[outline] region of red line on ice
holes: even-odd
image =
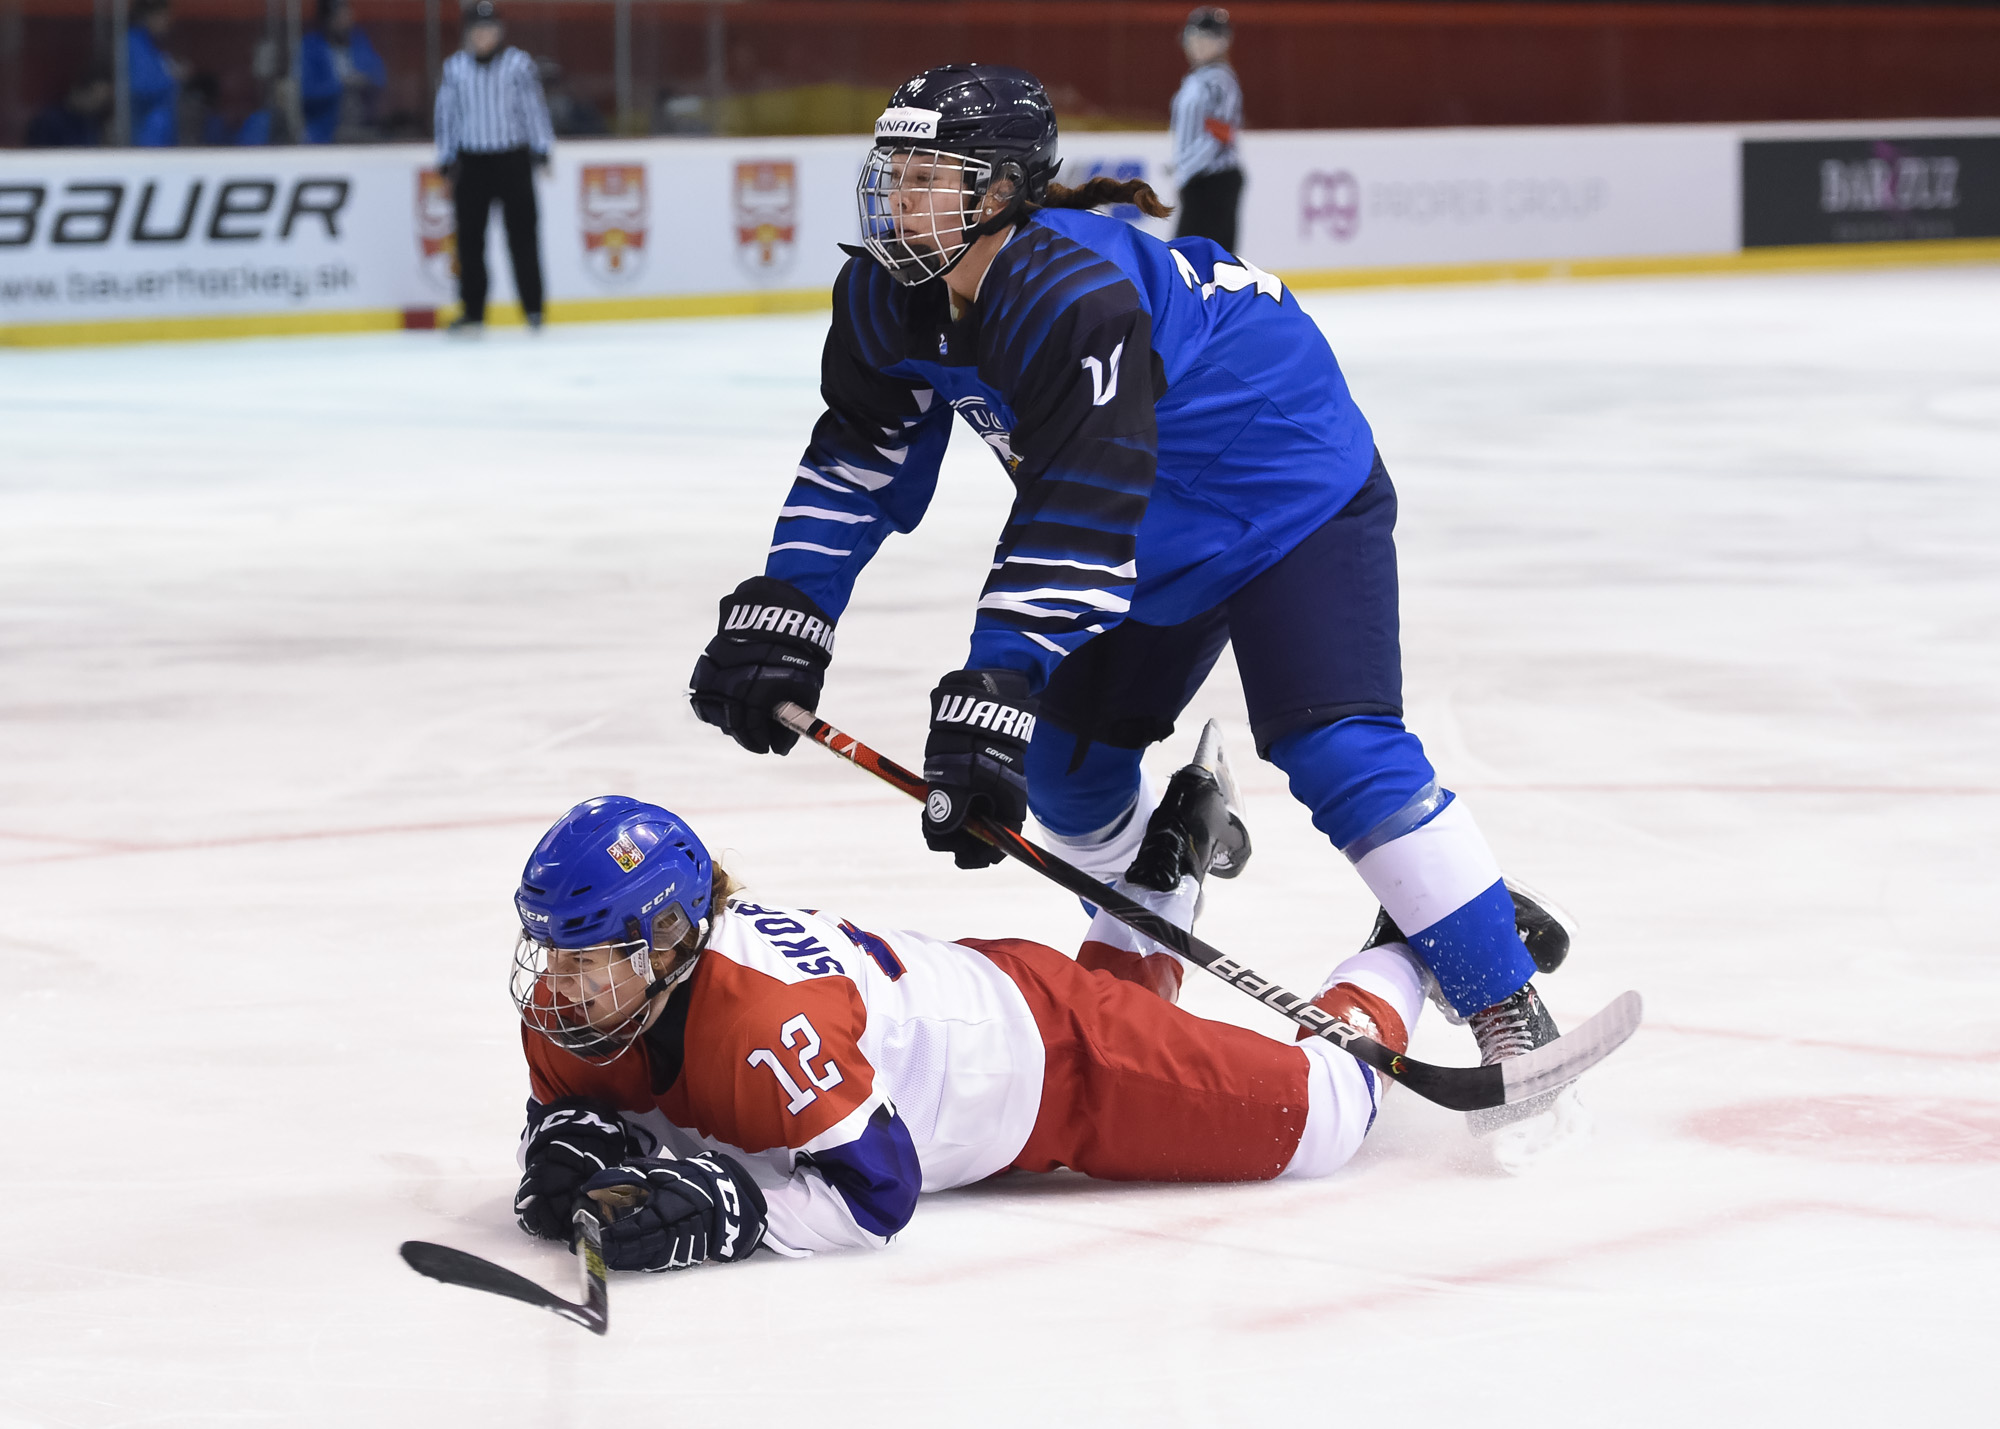
[[[0,867],[133,854],[152,854],[253,846],[265,844],[460,831],[495,826],[527,824],[546,826],[555,814],[547,810],[533,814],[497,814],[471,819],[406,823],[359,827],[284,831],[155,842],[100,840],[0,829],[0,839],[25,843],[71,845],[73,851],[0,859]],[[882,802],[857,798],[817,801],[810,806],[815,809],[859,807]],[[722,811],[716,806],[682,806],[678,812],[696,817]]]
[[[1708,1028],[1648,1020],[1647,1029],[1692,1036],[1701,1036],[1806,1048],[1925,1060],[1982,1064],[2000,1062],[2000,1051],[1948,1051],[1917,1047],[1889,1047],[1857,1043],[1833,1039],[1802,1038],[1724,1028]]]
[[[1821,1201],[1795,1200],[1719,1212],[1696,1222],[1655,1228],[1597,1242],[1496,1263],[1483,1269],[1462,1273],[1410,1277],[1415,1283],[1381,1292],[1358,1290],[1352,1299],[1275,1310],[1241,1323],[1246,1329],[1285,1329],[1326,1322],[1359,1313],[1376,1314],[1386,1307],[1451,1290],[1526,1280],[1588,1258],[1616,1255],[1690,1241],[1724,1231],[1817,1214],[1848,1216],[1974,1232],[2000,1233],[2000,1224],[1964,1221],[1926,1213]]]

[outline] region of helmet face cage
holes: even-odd
[[[857,183],[857,201],[864,246],[897,281],[912,286],[943,275],[959,261],[974,239],[980,205],[993,178],[994,166],[987,161],[935,148],[878,145],[873,149]]]
[[[581,1060],[600,1065],[617,1060],[638,1039],[657,995],[684,980],[693,970],[697,959],[688,956],[664,976],[656,972],[656,959],[669,960],[694,926],[682,905],[672,902],[652,919],[652,937],[633,936],[576,949],[561,949],[524,931],[516,941],[509,991],[524,1025]],[[628,922],[628,931],[636,935],[640,931],[636,922]]]

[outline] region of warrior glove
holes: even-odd
[[[555,1240],[569,1240],[574,1209],[581,1203],[582,1187],[593,1176],[623,1162],[630,1149],[625,1130],[615,1110],[605,1104],[581,1097],[568,1097],[543,1105],[532,1103],[522,1154],[525,1170],[514,1201],[518,1224],[529,1234]]]
[[[926,747],[924,772],[928,787],[923,817],[924,836],[931,850],[952,853],[959,868],[980,868],[999,862],[1004,854],[963,827],[968,819],[980,815],[1018,832],[1027,814],[1025,755],[1036,723],[1026,677],[1014,671],[998,669],[957,671],[946,675],[933,692],[931,730]]]
[[[720,602],[719,629],[694,667],[689,695],[696,717],[722,729],[750,752],[788,754],[798,734],[776,722],[773,712],[778,704],[791,700],[809,711],[815,711],[831,656],[835,623],[812,600],[785,581],[763,576],[747,580]]]
[[[602,1254],[610,1269],[657,1271],[682,1269],[710,1260],[732,1262],[746,1259],[765,1236],[768,1212],[763,1194],[740,1163],[728,1155],[710,1151],[688,1160],[637,1159],[597,1174],[584,1185],[585,1192],[616,1188],[634,1188],[646,1195],[642,1204],[618,1214],[602,1228]]]

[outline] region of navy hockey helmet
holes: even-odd
[[[586,1061],[604,1063],[623,1054],[643,1029],[652,998],[693,972],[693,957],[675,963],[675,953],[710,913],[714,868],[709,854],[685,822],[667,810],[623,795],[589,799],[568,811],[540,840],[523,871],[514,900],[521,925],[509,988],[525,1025]]]
[[[1022,204],[1039,202],[1060,165],[1055,112],[1041,83],[1028,72],[1002,65],[941,65],[910,79],[897,89],[874,127],[876,144],[856,186],[863,241],[870,254],[900,282],[912,286],[942,275],[956,265],[975,237],[1014,223]],[[1011,184],[1011,201],[982,223],[977,215],[990,187],[1001,180]]]

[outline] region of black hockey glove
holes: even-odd
[[[776,722],[771,713],[779,702],[792,701],[814,712],[833,647],[834,623],[808,597],[786,582],[761,575],[746,581],[720,603],[720,627],[694,668],[689,695],[696,717],[720,728],[750,752],[788,754],[799,736]]]
[[[604,1227],[601,1245],[606,1266],[613,1269],[657,1271],[683,1269],[710,1260],[729,1262],[745,1260],[761,1241],[767,1226],[766,1201],[748,1173],[735,1159],[716,1151],[685,1160],[637,1159],[595,1175],[584,1185],[585,1192],[616,1187],[636,1187],[647,1195],[642,1205],[620,1212]]]
[[[543,1238],[566,1241],[572,1236],[571,1219],[587,1179],[624,1161],[631,1148],[617,1112],[605,1103],[571,1096],[538,1107],[532,1102],[524,1152],[525,1170],[513,1204],[522,1230]]]
[[[979,814],[1016,831],[1023,825],[1027,806],[1025,755],[1036,722],[1025,676],[1011,670],[968,670],[947,674],[932,693],[931,731],[926,745],[924,771],[928,788],[922,823],[926,842],[932,850],[952,853],[959,868],[982,868],[1001,861],[1003,854],[962,827],[967,819]]]

